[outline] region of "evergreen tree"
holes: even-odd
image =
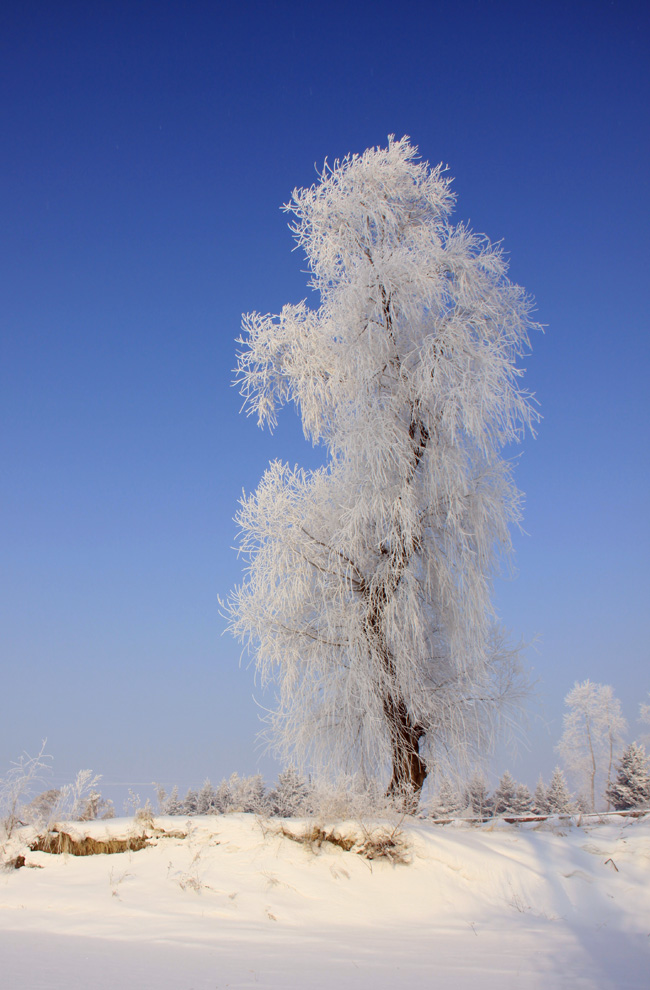
[[[491,803],[487,786],[483,778],[479,775],[475,774],[468,784],[465,793],[465,806],[473,812],[473,814],[479,817],[485,817],[491,813]]]
[[[203,784],[197,796],[197,814],[203,815],[216,813],[217,807],[216,792],[209,779],[206,779]]]
[[[437,793],[432,802],[430,812],[431,817],[438,818],[443,818],[457,813],[462,810],[462,801],[457,788],[451,782],[448,778],[443,777],[440,783]]]
[[[276,787],[269,796],[269,801],[272,814],[282,817],[294,817],[307,813],[307,807],[310,790],[309,786],[292,764],[278,775],[278,779]]]
[[[532,801],[532,810],[535,815],[543,815],[548,814],[549,810],[548,793],[548,789],[541,776],[538,779]]]
[[[198,802],[198,796],[196,791],[190,788],[185,797],[183,803],[183,813],[189,815],[193,815],[197,814]]]
[[[238,786],[239,778],[237,772],[231,775],[230,780],[222,779],[216,789],[214,802],[216,813],[224,814],[231,810],[233,805],[233,796],[231,784]]]
[[[506,770],[503,774],[495,791],[492,799],[493,805],[493,811],[495,815],[500,815],[514,812],[517,785],[510,772]]]
[[[530,813],[532,806],[533,800],[528,787],[524,784],[517,784],[513,806],[513,812],[517,815],[526,815]]]
[[[626,810],[639,807],[644,807],[650,803],[650,761],[643,746],[633,741],[625,750],[620,759],[615,781],[608,787],[607,796],[616,810]]]
[[[175,785],[168,797],[166,797],[164,791],[159,791],[159,802],[160,800],[160,794],[162,794],[161,809],[161,813],[165,815],[183,815],[183,805],[179,798],[178,787]]]
[[[268,803],[266,795],[266,788],[261,773],[247,777],[241,778],[237,790],[233,795],[233,803],[236,810],[246,813],[265,814],[268,810]]]
[[[560,768],[556,767],[553,773],[546,795],[548,812],[552,814],[572,813],[575,807],[564,774]]]

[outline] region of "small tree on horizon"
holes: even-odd
[[[504,710],[511,718],[522,694],[516,652],[496,628],[490,590],[500,559],[510,554],[509,524],[519,518],[520,497],[511,477],[512,461],[501,458],[501,448],[519,439],[537,415],[519,382],[518,358],[528,350],[531,303],[521,288],[509,282],[502,250],[463,225],[449,224],[454,197],[443,169],[420,161],[408,139],[390,140],[387,148],[374,148],[324,167],[314,187],[295,190],[287,209],[297,217],[292,230],[306,256],[319,306],[286,305],[278,317],[253,313],[244,318],[237,374],[248,411],[272,429],[279,406],[292,402],[300,412],[305,435],[327,452],[326,466],[309,472],[273,461],[253,495],[243,498],[238,516],[241,550],[249,560],[245,580],[229,600],[230,629],[252,648],[264,682],[276,681],[279,707],[271,717],[271,736],[282,757],[304,764],[387,776],[389,795],[413,809],[428,773],[451,755],[470,768],[491,746]]]

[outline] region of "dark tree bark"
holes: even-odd
[[[392,776],[386,793],[408,813],[416,813],[421,790],[428,773],[427,767],[419,752],[420,741],[425,735],[425,728],[414,720],[403,697],[399,693],[395,663],[386,639],[384,624],[384,613],[391,596],[396,590],[409,558],[402,546],[388,585],[384,584],[370,593],[366,592],[369,602],[366,623],[366,633],[370,652],[380,669],[382,678],[388,684],[383,706],[384,715],[388,724],[391,747]]]
[[[406,812],[413,813],[417,810],[421,790],[428,773],[426,765],[419,752],[419,744],[424,735],[424,729],[413,722],[403,701],[396,702],[391,698],[384,703],[384,712],[390,725],[392,752],[392,775],[386,794],[401,805]]]

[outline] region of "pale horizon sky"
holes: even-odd
[[[644,3],[548,3],[533,9],[507,2],[414,3],[240,4],[235,12],[213,3],[28,3],[4,12],[0,66],[3,141],[0,246],[2,257],[0,496],[0,660],[3,671],[0,770],[47,738],[59,783],[86,766],[103,775],[105,793],[156,780],[183,788],[237,772],[275,778],[280,766],[254,742],[266,696],[225,630],[218,603],[241,577],[233,519],[242,490],[254,489],[271,457],[310,467],[321,457],[303,439],[298,417],[286,408],[272,437],[240,413],[241,399],[231,385],[242,312],[273,312],[308,295],[304,265],[280,208],[295,187],[312,184],[322,163],[408,133],[426,161],[448,164],[458,198],[455,217],[505,245],[513,279],[536,298],[536,317],[547,329],[533,341],[524,383],[539,396],[543,418],[537,436],[522,443],[515,478],[526,496],[523,532],[515,534],[517,577],[495,588],[503,624],[524,641],[536,686],[528,750],[494,763],[494,778],[507,767],[531,786],[556,764],[563,698],[576,680],[613,684],[635,736],[638,706],[650,689],[648,470],[648,195],[649,15]]]

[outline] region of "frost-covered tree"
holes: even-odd
[[[430,815],[434,818],[443,818],[457,813],[463,809],[463,802],[456,785],[445,776],[441,781],[437,790],[431,802],[430,809]]]
[[[412,806],[430,769],[450,759],[469,765],[490,746],[500,717],[510,717],[521,692],[516,654],[495,629],[490,587],[500,559],[510,551],[509,523],[519,518],[520,498],[501,448],[519,439],[535,415],[529,396],[521,389],[517,360],[528,349],[531,304],[523,290],[509,281],[502,250],[463,225],[449,223],[454,197],[443,169],[417,160],[417,149],[405,138],[325,166],[315,186],[296,190],[286,209],[294,214],[293,234],[304,250],[319,305],[286,305],[278,316],[250,314],[244,318],[236,375],[249,413],[272,429],[279,407],[292,401],[301,415],[305,435],[326,452],[325,466],[309,472],[273,461],[253,495],[243,498],[238,516],[241,549],[249,563],[245,579],[228,603],[231,630],[252,648],[264,681],[276,680],[279,704],[270,722],[279,753],[299,762],[390,776],[388,792]]]
[[[615,780],[608,787],[607,796],[616,810],[625,810],[638,807],[644,807],[650,804],[650,761],[643,746],[633,741],[625,750],[620,759]]]
[[[492,799],[494,815],[499,815],[514,812],[514,808],[516,797],[517,784],[510,772],[506,770],[501,777]]]
[[[541,774],[538,779],[532,800],[532,810],[535,815],[543,815],[549,813],[548,796],[548,789],[543,780]]]
[[[614,759],[621,750],[627,723],[621,712],[620,701],[615,697],[612,686],[593,683],[588,680],[581,683],[576,683],[564,700],[569,710],[565,713],[563,733],[557,748],[568,770],[585,790],[585,795],[591,811],[596,807],[597,779],[605,793],[610,785]]]
[[[214,793],[213,804],[214,810],[218,813],[237,812],[265,814],[268,809],[268,804],[265,785],[262,776],[258,774],[248,777],[241,777],[237,772],[233,772],[228,779],[222,780]]]
[[[221,815],[232,809],[233,803],[233,787],[236,792],[239,780],[238,773],[233,773],[229,780],[223,779],[216,788],[214,802],[215,811]]]
[[[175,816],[184,814],[183,803],[179,797],[178,785],[174,785],[168,797],[162,788],[158,788],[158,801],[161,814]]]
[[[575,806],[564,775],[560,767],[556,767],[552,775],[550,783],[546,793],[546,813],[555,814],[568,814],[574,812]]]
[[[308,801],[310,793],[310,788],[308,784],[293,765],[289,765],[286,769],[279,774],[276,787],[272,790],[269,796],[269,802],[272,814],[282,817],[293,817],[306,814],[308,809]]]
[[[526,815],[531,812],[533,801],[529,788],[525,784],[521,783],[516,786],[515,796],[513,804],[513,812],[517,815]]]
[[[509,814],[522,815],[530,812],[533,800],[527,786],[516,782],[510,772],[506,770],[502,776],[492,798],[493,812],[497,815]]]
[[[490,798],[488,788],[486,782],[480,774],[475,773],[470,780],[465,790],[464,801],[465,807],[475,815],[480,817],[484,817],[492,813],[493,804]]]
[[[216,792],[209,779],[206,779],[198,793],[197,800],[197,814],[201,815],[214,814],[217,809],[217,797]]]
[[[249,777],[240,778],[237,789],[231,786],[233,810],[240,811],[246,813],[265,814],[268,810],[268,803],[265,784],[260,773]]]

